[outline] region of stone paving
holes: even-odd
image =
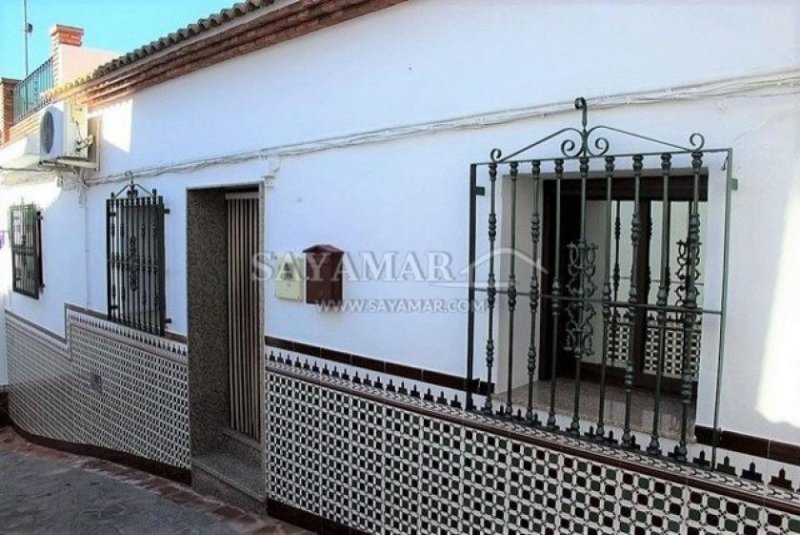
[[[0,429],[0,533],[11,534],[103,535],[108,534],[270,534],[301,535],[310,532],[265,516],[254,515],[200,494],[183,485],[110,462],[66,453],[30,444],[7,427]]]

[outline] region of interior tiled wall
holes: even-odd
[[[69,312],[67,322],[67,340],[63,342],[7,315],[7,341],[11,395],[10,411],[12,420],[27,432],[50,438],[105,447],[183,468],[189,468],[189,430],[186,351],[183,344],[162,341],[87,315]]]
[[[613,457],[604,462],[595,459],[610,452],[600,444],[588,448],[594,455],[584,457],[566,452],[570,438],[552,436],[552,447],[545,447],[488,429],[496,421],[448,407],[360,385],[272,359],[266,365],[268,493],[270,498],[370,533],[531,533],[594,533],[773,534],[800,533],[800,517],[765,505],[764,498],[779,499],[798,511],[799,495],[688,466],[678,467],[637,453],[623,452],[627,461],[636,460],[649,470],[638,471],[621,468]],[[708,482],[737,489],[738,498],[708,490]],[[655,468],[680,472],[679,481],[650,475]],[[546,432],[525,428],[527,435],[541,438]],[[501,424],[510,431],[515,424]]]

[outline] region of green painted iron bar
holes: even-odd
[[[557,366],[559,322],[561,302],[560,297],[561,293],[560,282],[560,243],[561,231],[560,227],[561,211],[561,180],[564,170],[563,165],[564,159],[555,159],[554,166],[557,179],[556,183],[556,225],[554,251],[555,258],[554,263],[554,270],[552,286],[552,302],[551,306],[552,320],[551,363],[551,378],[550,405],[547,422],[547,428],[551,430],[558,429],[555,415]]]
[[[537,354],[536,345],[537,341],[536,332],[536,323],[540,301],[539,264],[539,243],[541,227],[541,221],[539,209],[540,182],[539,178],[541,170],[540,162],[532,162],[531,167],[532,175],[534,179],[533,186],[533,207],[531,221],[531,235],[533,262],[531,276],[529,297],[530,319],[530,341],[528,353],[528,395],[525,419],[526,423],[536,426],[540,425],[539,416],[533,411],[533,385],[535,377]]]
[[[667,312],[664,307],[667,307],[670,282],[670,271],[669,258],[671,213],[669,195],[669,182],[671,163],[671,156],[666,154],[662,156],[662,221],[660,265],[660,280],[657,301],[658,345],[656,359],[656,379],[654,395],[654,406],[651,439],[646,452],[652,455],[661,455],[659,435],[661,394],[663,371],[664,353],[666,349],[666,332]]]
[[[487,303],[489,308],[488,317],[488,336],[486,344],[487,384],[492,385],[492,369],[494,358],[494,340],[493,325],[495,302],[497,292],[495,284],[495,264],[494,259],[495,241],[497,233],[496,194],[497,164],[492,164],[489,168],[490,190],[490,211],[488,221],[488,235],[490,247],[489,254],[489,272],[487,282]],[[490,414],[493,410],[492,405],[491,392],[486,396],[483,409]]]
[[[615,164],[614,156],[605,156],[606,188],[605,222],[604,235],[606,242],[604,258],[604,286],[602,298],[603,318],[603,328],[600,385],[600,393],[598,411],[598,420],[595,432],[596,438],[602,441],[605,435],[604,414],[605,408],[607,362],[608,361],[609,335],[614,336],[609,331],[612,309],[609,305],[612,299],[611,262],[612,202],[612,179],[614,174]],[[617,238],[617,267],[618,269],[618,256],[619,242]],[[612,298],[616,299],[615,293]]]
[[[639,304],[636,280],[638,273],[638,260],[639,244],[641,237],[641,217],[639,208],[640,194],[640,185],[643,159],[642,155],[635,155],[633,159],[634,181],[634,211],[631,224],[631,237],[632,249],[631,272],[629,294],[629,304]],[[625,406],[624,424],[622,442],[623,447],[630,448],[634,446],[634,439],[630,429],[633,380],[633,363],[635,347],[633,343],[628,344],[628,353],[625,365],[624,378]],[[628,324],[632,330],[635,324],[637,311],[636,307],[628,307]]]
[[[508,286],[506,292],[509,318],[508,327],[508,362],[507,385],[507,395],[506,404],[504,410],[504,415],[510,418],[513,414],[513,397],[512,393],[513,387],[514,341],[515,314],[517,294],[516,285],[516,255],[512,254],[510,260],[508,282]],[[516,216],[518,164],[513,161],[510,165],[511,182],[512,186],[511,201],[511,212],[510,247],[512,251],[516,251]]]

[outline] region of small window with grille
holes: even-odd
[[[12,287],[13,291],[35,299],[39,298],[40,291],[44,287],[42,269],[41,230],[41,214],[34,204],[20,204],[11,207],[9,213],[9,233],[12,261]]]
[[[108,316],[111,321],[153,334],[162,335],[169,320],[165,317],[164,226],[164,215],[169,211],[165,209],[163,198],[154,190],[150,192],[137,185],[132,184],[107,200],[107,286]]]

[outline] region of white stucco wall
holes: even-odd
[[[84,238],[86,234],[84,211],[78,200],[77,191],[64,191],[56,185],[55,177],[43,176],[36,184],[23,187],[3,187],[1,203],[5,221],[1,228],[7,228],[8,206],[22,202],[36,204],[42,213],[42,256],[44,287],[37,300],[9,290],[5,296],[7,309],[25,318],[29,318],[42,327],[60,336],[64,336],[64,302],[85,306],[86,270],[84,255],[85,245]],[[11,288],[11,268],[10,245],[6,244],[2,252],[3,288]]]
[[[90,49],[80,46],[62,45],[58,45],[57,58],[59,66],[59,79],[56,83],[66,83],[80,77],[88,74],[98,66],[119,56],[119,53],[101,50]]]
[[[103,121],[100,177],[149,167],[407,125],[568,101],[581,94],[588,98],[796,68],[800,59],[797,31],[800,9],[794,2],[752,3],[581,3],[579,8],[554,2],[505,2],[501,6],[474,1],[411,2],[158,85],[99,111]],[[798,347],[792,296],[800,297],[791,267],[796,254],[790,231],[800,212],[800,169],[797,164],[798,122],[796,95],[779,94],[641,105],[592,112],[589,119],[685,144],[690,132],[703,131],[709,147],[734,147],[734,172],[740,187],[733,197],[730,289],[721,423],[724,428],[795,442],[800,441],[799,397],[789,378],[800,374],[793,347]],[[468,239],[468,164],[486,159],[493,146],[510,151],[557,128],[579,125],[579,114],[571,113],[284,157],[266,198],[265,249],[274,252],[297,251],[316,243],[331,243],[349,252],[405,253],[448,252],[456,272],[466,266]],[[466,317],[457,313],[321,313],[312,306],[276,299],[270,285],[266,286],[266,333],[456,374],[465,373]],[[45,296],[38,304],[13,295],[9,308],[54,330],[63,330],[63,302],[76,302],[101,311],[106,309],[104,201],[121,183],[90,187],[85,214],[71,191],[53,200],[45,215]],[[255,161],[137,180],[163,194],[172,213],[167,217],[167,309],[173,332],[186,333],[186,188],[258,182],[269,170],[268,161]],[[465,289],[427,285],[426,282],[345,282],[345,298],[464,298]],[[720,295],[710,273],[720,273],[723,181],[722,160],[710,158],[709,227],[706,231],[707,296]],[[715,361],[704,356],[698,420],[710,424],[713,412]],[[615,153],[644,149],[640,141],[612,139]],[[714,354],[713,320],[706,323],[708,354]],[[483,369],[483,332],[478,332],[477,373]],[[88,243],[88,261],[74,255]],[[551,157],[559,149],[554,145],[538,154]],[[478,214],[486,217],[485,197]]]

